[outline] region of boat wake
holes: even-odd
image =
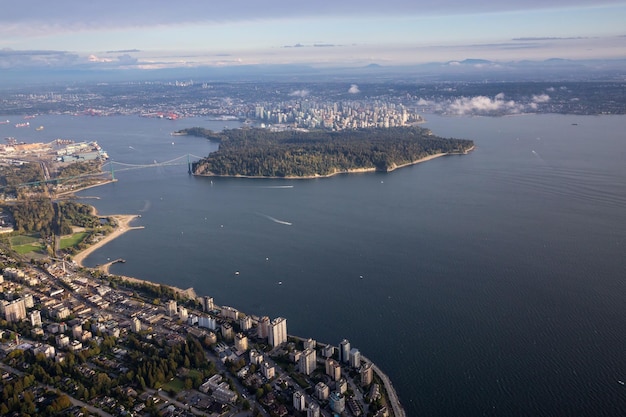
[[[268,215],[262,214],[263,213],[258,213],[259,215],[268,219],[276,223],[286,225],[291,226],[293,223],[277,219]]]
[[[143,212],[145,212],[149,210],[151,206],[151,202],[149,200],[145,200],[143,208],[138,211]]]

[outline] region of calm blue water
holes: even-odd
[[[90,266],[123,256],[128,263],[115,265],[112,272],[183,287],[193,286],[199,294],[213,295],[217,304],[230,305],[250,314],[287,317],[290,333],[336,344],[344,337],[389,374],[410,416],[553,416],[558,415],[609,416],[626,414],[626,387],[617,382],[626,379],[626,258],[626,117],[532,115],[502,118],[445,118],[427,115],[427,126],[438,135],[474,139],[478,148],[469,155],[444,157],[386,174],[343,175],[327,179],[291,181],[188,177],[185,165],[115,172],[119,182],[81,192],[104,213],[140,213],[143,230],[130,232],[93,254],[86,262]],[[46,127],[40,132],[0,125],[0,135],[27,140],[51,140],[57,137],[98,141],[115,161],[140,164],[165,161],[184,154],[205,155],[218,146],[199,138],[169,136],[170,132],[190,125],[221,129],[225,123],[200,119],[171,121],[128,117],[101,118],[47,116],[30,123]]]

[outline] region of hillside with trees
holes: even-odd
[[[400,166],[411,164],[430,156],[440,154],[462,154],[472,149],[474,143],[470,140],[441,138],[434,135],[430,130],[418,127],[395,127],[397,128],[348,130],[334,132],[328,131],[296,131],[292,130],[275,132],[264,129],[235,129],[216,132],[200,128],[187,129],[177,133],[198,136],[220,142],[219,150],[192,165],[194,175],[298,178],[328,176],[340,173],[369,170],[383,172],[389,172]]]

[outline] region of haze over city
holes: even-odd
[[[209,66],[233,66],[267,64],[301,64],[321,66],[405,65],[432,62],[454,62],[472,58],[505,61],[564,59],[623,59],[626,41],[623,23],[626,19],[626,2],[606,0],[598,3],[559,0],[548,3],[535,0],[492,2],[479,1],[459,2],[454,0],[413,2],[398,0],[384,2],[328,1],[296,3],[283,1],[257,2],[246,0],[219,3],[194,0],[178,4],[161,1],[136,1],[82,2],[71,0],[60,3],[37,1],[4,4],[0,20],[0,69],[152,69]]]

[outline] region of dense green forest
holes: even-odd
[[[39,232],[44,238],[56,233],[61,235],[72,234],[72,226],[76,226],[88,228],[94,228],[100,225],[100,221],[98,217],[93,215],[91,207],[87,205],[70,201],[65,201],[57,203],[57,208],[49,198],[41,197],[21,200],[13,204],[4,206],[4,209],[11,213],[15,223],[15,228],[18,233],[24,233]]]
[[[242,176],[261,177],[303,177],[324,176],[365,169],[373,169],[383,172],[388,172],[399,166],[412,163],[430,155],[445,153],[464,153],[473,146],[472,140],[448,139],[435,136],[429,130],[418,127],[399,127],[384,129],[366,129],[334,132],[328,131],[288,131],[274,132],[263,129],[237,129],[215,132],[200,128],[185,129],[179,133],[200,136],[220,142],[219,150],[193,164],[193,173],[198,175]]]
[[[0,166],[0,192],[17,194],[18,185],[28,183],[36,183],[44,180],[43,172],[39,164],[35,163],[27,163],[19,166],[12,165],[8,166]]]

